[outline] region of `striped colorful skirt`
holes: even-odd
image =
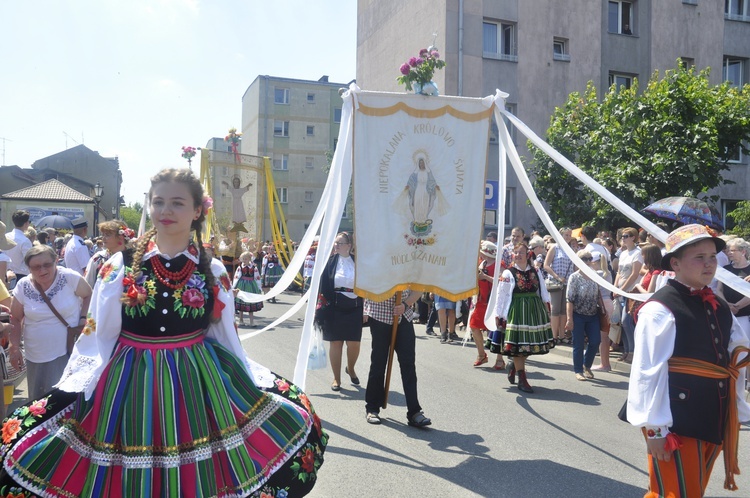
[[[236,288],[248,293],[257,294],[261,294],[261,290],[256,280],[250,277],[240,277],[237,281]],[[249,303],[240,299],[235,299],[235,310],[243,312],[255,312],[260,311],[263,307],[263,302]]]
[[[549,316],[546,306],[537,293],[514,293],[508,314],[504,340],[503,354],[507,356],[524,356],[548,353],[554,346]]]
[[[275,263],[269,263],[266,268],[266,271],[262,279],[264,287],[273,287],[280,279],[284,272],[284,270],[280,264],[277,262]]]
[[[197,497],[299,496],[309,493],[315,482],[317,470],[322,463],[327,437],[306,395],[284,379],[277,378],[273,390],[261,390],[252,383],[241,360],[201,331],[170,338],[145,337],[122,331],[119,342],[90,399],[86,401],[82,393],[67,393],[55,390],[42,399],[16,409],[4,422],[2,429],[3,472],[0,476],[0,495],[26,496],[65,497],[150,497],[154,496]]]

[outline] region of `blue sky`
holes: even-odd
[[[36,160],[81,143],[105,156],[119,156],[124,179],[123,190],[127,202],[139,201],[147,187],[147,178],[163,167],[186,165],[180,150],[183,145],[204,146],[212,136],[224,136],[231,126],[241,128],[241,97],[258,74],[316,80],[326,74],[331,81],[345,83],[356,77],[356,0],[274,1],[246,0],[40,0],[30,1],[2,0],[0,4],[0,137],[6,138],[4,164],[28,167]],[[2,159],[3,142],[0,138],[0,163]]]

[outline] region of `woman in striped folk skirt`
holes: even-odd
[[[202,248],[200,227],[205,215],[202,186],[188,169],[163,171],[153,178],[150,194],[151,218],[156,226],[141,239],[132,258],[117,254],[101,268],[85,327],[59,383],[48,395],[16,410],[2,423],[0,496],[29,497],[189,497],[304,496],[314,486],[328,438],[306,395],[297,387],[247,358],[234,327],[234,302],[230,279],[219,261],[208,259]],[[191,228],[195,230],[195,244],[189,242]]]
[[[540,273],[529,260],[530,254],[526,243],[521,242],[514,247],[512,266],[504,271],[500,279],[496,309],[496,321],[498,329],[505,329],[505,342],[502,350],[504,355],[512,358],[513,363],[507,376],[511,384],[515,384],[518,373],[518,390],[530,393],[534,392],[527,380],[525,365],[526,357],[530,355],[546,354],[554,345],[548,310],[550,300]]]

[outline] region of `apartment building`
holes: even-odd
[[[750,2],[745,0],[457,0],[358,0],[357,82],[365,90],[403,91],[396,81],[399,66],[412,55],[435,41],[448,66],[434,78],[442,94],[481,97],[493,94],[497,88],[509,93],[506,106],[540,136],[544,136],[555,107],[563,104],[571,92],[584,91],[588,81],[593,81],[601,94],[612,84],[630,86],[636,77],[645,83],[654,72],[674,68],[678,58],[701,69],[711,67],[711,83],[718,84],[726,80],[739,87],[748,82],[750,53]],[[725,176],[737,183],[716,189],[723,212],[731,211],[739,200],[747,200],[750,187],[747,156],[738,154]],[[509,171],[504,228],[507,233],[512,226],[530,227],[537,219],[513,173]],[[491,137],[488,179],[497,178],[497,139]],[[527,155],[526,141],[522,135],[512,132],[520,154]]]
[[[331,159],[337,143],[343,102],[339,93],[340,88],[348,88],[348,83],[331,83],[325,75],[317,81],[293,79],[261,75],[256,78],[248,88],[242,98],[242,132],[241,153],[272,158],[273,176],[277,194],[283,207],[289,233],[293,240],[299,241],[307,229],[323,192]],[[271,232],[270,221],[266,207],[263,223],[262,237],[269,240]],[[349,213],[344,213],[342,228],[352,228]]]

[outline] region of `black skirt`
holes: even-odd
[[[363,301],[360,297],[354,300],[347,298],[339,293],[336,293],[337,303],[332,303],[329,311],[323,324],[323,340],[328,341],[361,341],[363,322]]]

